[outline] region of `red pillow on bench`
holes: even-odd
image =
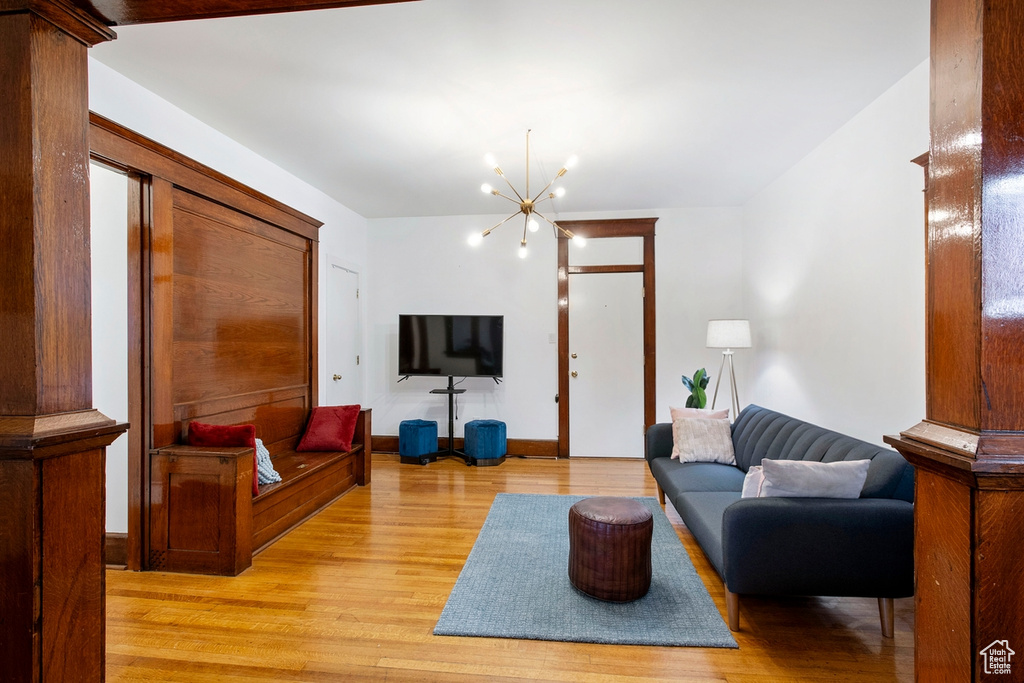
[[[346,452],[351,450],[357,419],[362,406],[356,405],[318,407],[313,409],[305,432],[295,451],[333,451]]]
[[[189,423],[188,442],[190,446],[203,447],[214,447],[247,446],[253,448],[253,475],[252,492],[254,496],[258,494],[258,476],[256,456],[255,431],[254,424],[229,426],[208,424],[193,421]]]

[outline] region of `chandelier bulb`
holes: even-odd
[[[487,194],[491,194],[493,190],[492,186],[486,183],[483,183],[480,188],[483,193]]]
[[[489,168],[497,168],[497,163],[496,159],[493,154],[489,153],[485,155],[484,160]]]
[[[537,232],[539,228],[539,224],[536,220],[531,218],[527,224],[530,232]]]
[[[479,245],[483,242],[484,234],[475,232],[470,234],[467,240],[468,244],[474,247]]]
[[[520,259],[525,259],[527,256],[527,249],[526,242],[524,239],[521,244],[518,254]]]
[[[563,197],[565,195],[566,191],[564,187],[559,187],[554,190],[553,196],[559,198]]]
[[[583,247],[586,243],[586,239],[581,236],[577,234],[572,237],[572,242],[578,247]]]
[[[566,161],[564,166],[566,169],[570,169],[574,167],[578,162],[578,158],[576,154],[570,156],[568,160]]]

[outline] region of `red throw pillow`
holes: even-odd
[[[361,405],[314,407],[305,432],[295,451],[339,451],[343,452],[351,450],[357,420]]]
[[[252,492],[254,496],[258,494],[258,476],[254,424],[229,426],[208,424],[193,421],[189,423],[188,442],[190,446],[209,447],[247,446],[253,448],[253,475]]]

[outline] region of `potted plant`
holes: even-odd
[[[684,386],[692,393],[687,398],[685,406],[688,408],[694,408],[701,409],[705,408],[707,402],[706,389],[710,378],[705,369],[701,368],[695,372],[692,379],[684,374],[681,379]]]

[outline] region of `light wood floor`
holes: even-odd
[[[469,681],[529,679],[560,681],[910,681],[913,677],[913,605],[911,599],[896,601],[896,638],[888,641],[881,636],[875,599],[744,599],[738,650],[600,645],[482,638],[436,637],[431,633],[497,492],[630,495],[657,495],[644,461],[510,459],[496,468],[471,468],[454,459],[423,466],[399,465],[397,455],[374,455],[372,485],[354,490],[256,557],[251,568],[236,578],[107,571],[107,681]],[[726,610],[720,581],[670,506],[668,513],[722,615]]]

